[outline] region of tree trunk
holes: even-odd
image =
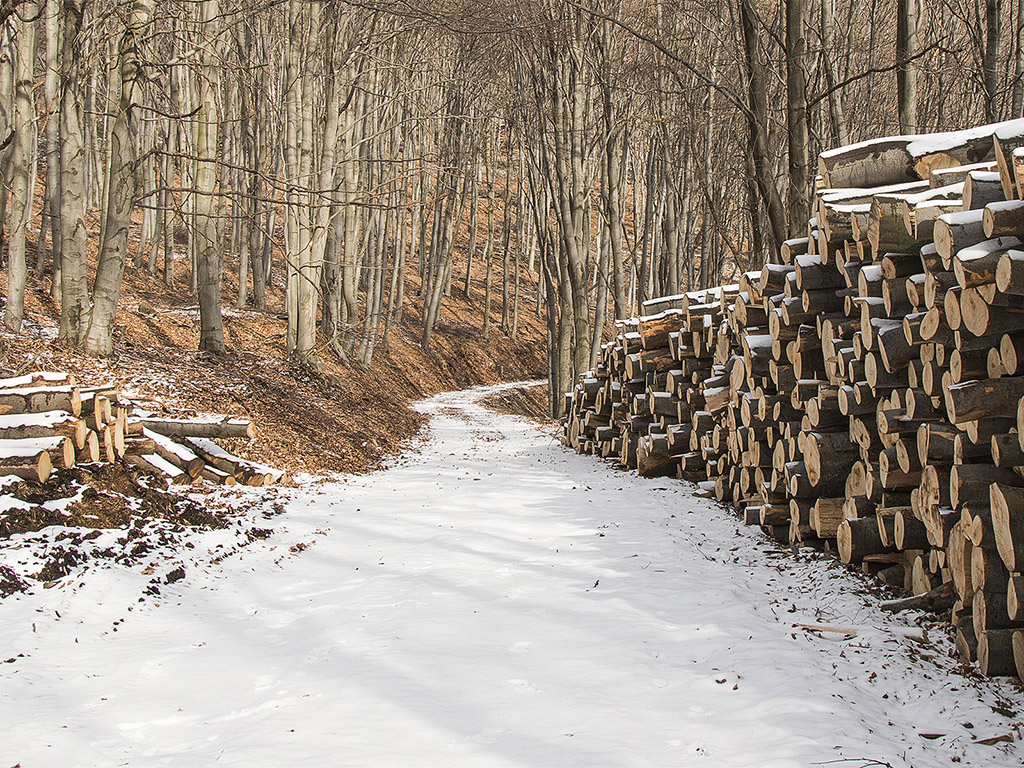
[[[45,12],[46,62],[46,71],[44,84],[47,112],[45,131],[47,155],[46,166],[46,192],[44,198],[45,214],[39,236],[40,266],[42,266],[48,225],[50,236],[51,285],[50,296],[60,303],[61,265],[60,236],[60,124],[59,120],[60,54],[60,9],[57,3],[48,3]]]
[[[37,134],[33,98],[36,29],[35,22],[39,9],[35,0],[28,0],[20,6],[15,28],[14,99],[14,133],[11,157],[10,200],[11,225],[8,246],[8,269],[7,300],[4,313],[4,325],[9,331],[20,332],[24,316],[24,302],[27,274],[27,231],[32,212],[32,168]]]
[[[61,277],[61,309],[59,337],[64,343],[77,347],[83,343],[88,324],[89,300],[86,272],[86,250],[87,234],[85,218],[87,195],[87,159],[83,126],[83,91],[81,77],[83,50],[82,32],[84,11],[87,0],[63,3],[60,99],[60,213],[62,266]]]
[[[84,344],[85,351],[91,355],[106,356],[112,352],[114,323],[127,255],[128,232],[135,193],[135,145],[136,137],[135,112],[142,100],[143,75],[140,42],[152,18],[155,0],[136,0],[119,44],[120,92],[117,114],[111,129],[108,168],[106,219],[94,287],[93,307]]]
[[[758,19],[753,0],[740,0],[739,7],[744,55],[749,83],[746,93],[748,106],[747,119],[752,138],[752,155],[757,187],[766,209],[772,241],[772,249],[776,251],[787,238],[786,234],[789,229],[783,204],[776,185],[772,167],[772,156],[767,133],[768,127],[768,112],[767,101],[768,85],[759,50]]]
[[[997,98],[999,89],[998,78],[998,63],[1001,27],[1002,0],[985,0],[985,31],[986,37],[983,52],[983,80],[985,95],[985,106],[986,118],[988,122],[995,122],[998,118]]]
[[[920,0],[897,0],[897,32],[896,51],[897,73],[897,104],[901,134],[914,134],[918,132],[917,103],[918,90],[916,65],[909,60],[917,53]]]
[[[203,0],[201,7],[201,25],[205,42],[202,55],[198,113],[196,119],[195,145],[197,159],[195,186],[195,210],[196,270],[200,317],[200,330],[199,349],[222,356],[225,352],[221,306],[221,268],[223,243],[217,218],[217,165],[218,130],[216,97],[218,74],[218,65],[214,56],[215,45],[220,29],[220,0]]]
[[[809,217],[810,173],[810,155],[806,85],[806,55],[807,51],[806,34],[808,27],[808,0],[786,0],[786,67],[788,160],[789,176],[788,195],[789,237],[795,237],[800,233]]]

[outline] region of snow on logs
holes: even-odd
[[[253,438],[254,428],[250,421],[225,417],[178,418],[141,412],[112,385],[81,387],[73,376],[62,373],[39,372],[0,380],[0,476],[14,476],[36,483],[46,483],[55,469],[67,469],[101,462],[123,462],[172,483],[197,483],[267,485],[286,481],[284,472],[231,455],[213,440],[217,438]]]
[[[564,440],[577,451],[609,458],[646,476],[670,475],[713,484],[715,496],[780,541],[832,550],[843,562],[950,611],[959,653],[987,675],[1024,675],[1024,119],[948,134],[880,139],[822,153],[814,209],[806,236],[790,240],[759,269],[739,275],[733,284],[645,302],[642,318],[620,321],[596,368],[582,376],[567,400]]]

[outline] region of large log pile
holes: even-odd
[[[647,302],[641,318],[620,322],[596,369],[584,375],[567,398],[566,443],[581,452],[610,457],[640,473],[712,481],[717,499],[735,505],[746,521],[789,543],[827,548],[849,563],[928,601],[913,603],[949,608],[960,653],[987,675],[1024,675],[1024,120],[961,132],[869,142],[824,153],[807,236],[787,242],[760,270],[739,275],[735,284]]]
[[[233,456],[217,444],[212,438],[253,437],[252,422],[225,417],[193,419],[155,415],[139,409],[112,385],[83,387],[69,374],[41,372],[0,380],[0,476],[13,475],[32,482],[46,483],[54,470],[93,466],[98,462],[124,462],[152,476],[176,484],[268,485],[286,480],[283,472]]]

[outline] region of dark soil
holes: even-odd
[[[26,509],[10,508],[0,518],[0,538],[37,531],[52,525],[80,528],[105,529],[127,527],[133,518],[158,519],[186,526],[200,526],[210,529],[223,527],[223,520],[192,499],[150,486],[150,479],[131,468],[120,464],[99,464],[93,472],[78,468],[59,471],[44,485],[19,482],[5,487],[6,493],[31,505]],[[73,498],[78,499],[62,510],[42,506],[45,502]]]

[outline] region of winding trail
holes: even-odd
[[[272,536],[215,565],[192,566],[186,579],[166,588],[161,603],[136,605],[138,581],[121,569],[98,570],[74,595],[46,589],[0,602],[0,657],[26,655],[0,668],[0,766],[270,766],[602,768],[685,766],[897,766],[1020,765],[1024,756],[1020,743],[986,746],[971,741],[1010,732],[1014,722],[993,711],[999,695],[1020,697],[1009,685],[981,686],[955,673],[944,636],[923,645],[883,630],[914,619],[883,615],[861,581],[824,557],[790,555],[675,480],[647,481],[560,448],[549,429],[487,411],[476,403],[485,389],[433,397],[419,406],[432,417],[429,439],[386,471],[288,490]],[[793,625],[815,621],[883,627],[856,637],[808,632]]]

